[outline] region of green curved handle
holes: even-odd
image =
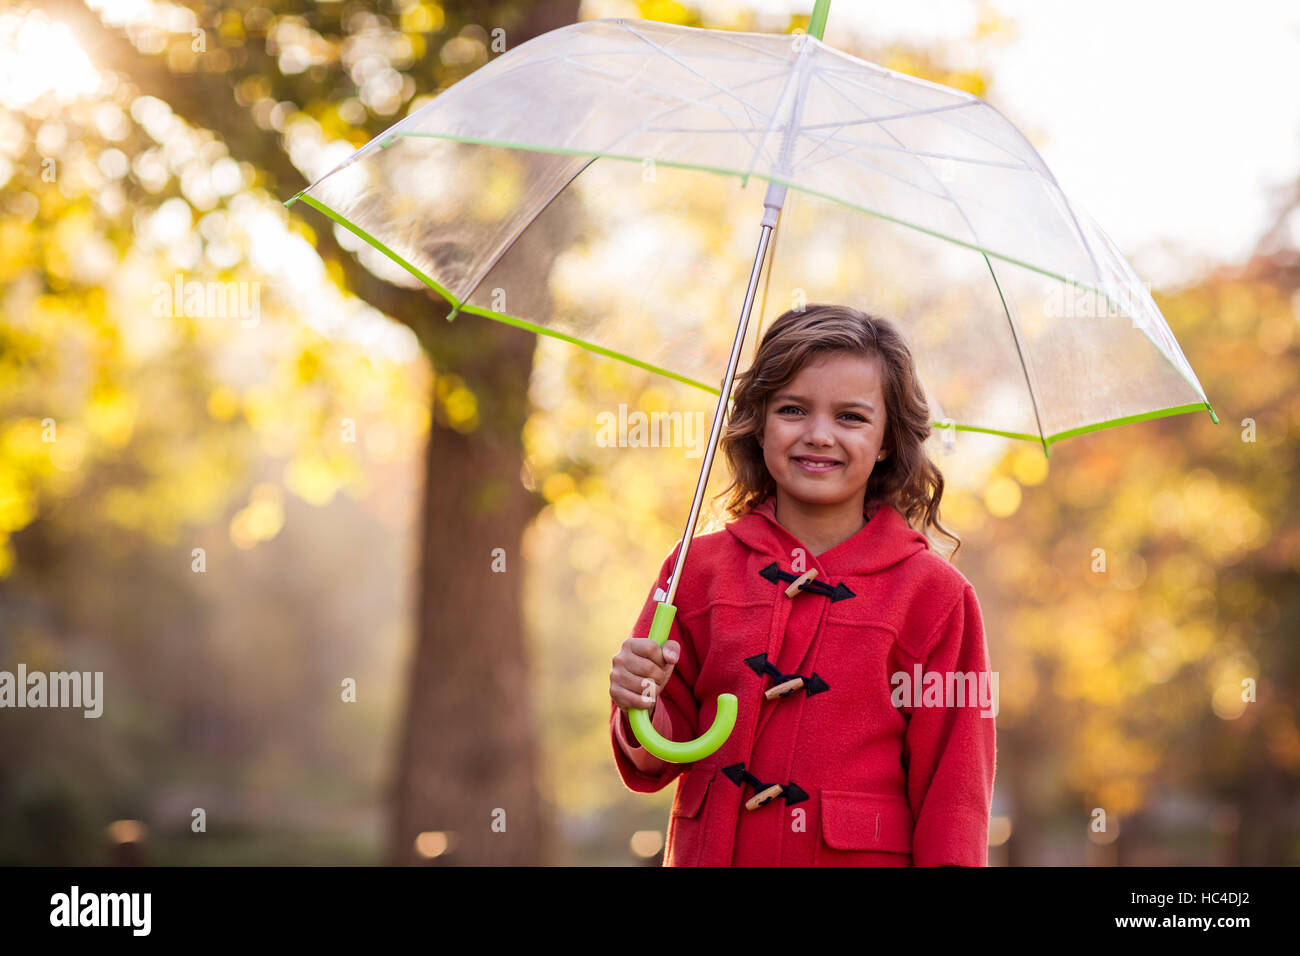
[[[738,712],[738,703],[736,695],[725,693],[718,696],[716,717],[712,725],[701,737],[691,741],[675,742],[663,737],[652,726],[649,708],[629,707],[629,721],[636,738],[647,751],[662,760],[674,763],[695,762],[713,753],[726,741],[734,727]],[[663,601],[657,607],[649,636],[662,647],[667,639],[677,610],[675,606]]]

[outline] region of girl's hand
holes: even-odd
[[[680,644],[670,639],[661,647],[654,639],[628,637],[612,661],[610,695],[615,704],[625,712],[632,707],[650,710],[668,681],[680,655]]]

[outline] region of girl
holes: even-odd
[[[611,674],[611,737],[619,776],[633,792],[656,792],[677,778],[664,865],[986,865],[988,820],[995,769],[996,675],[990,672],[979,604],[966,577],[932,550],[924,530],[932,527],[961,544],[938,520],[944,480],[922,446],[931,429],[928,407],[908,348],[893,324],[849,307],[814,305],[781,315],[764,336],[751,368],[738,376],[731,417],[721,442],[733,475],[724,529],[693,538],[669,641],[661,647],[647,636],[681,543],[669,554],[632,633],[614,658]],[[720,692],[739,697],[738,722],[721,749],[693,764],[666,763],[643,750],[630,729],[626,708],[650,706],[642,696],[647,678],[654,682],[652,724],[667,739],[692,740],[711,725]]]

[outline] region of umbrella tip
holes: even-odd
[[[820,40],[824,40],[824,31],[829,12],[830,0],[816,0],[807,31],[807,33],[814,36]]]
[[[1214,411],[1212,407],[1207,402],[1206,407],[1209,412],[1211,417],[1214,424],[1219,424],[1220,420],[1217,415]]]

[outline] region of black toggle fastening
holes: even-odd
[[[857,596],[848,586],[841,582],[832,587],[828,584],[814,579],[800,584],[800,591],[807,591],[829,597],[832,603]],[[780,570],[778,562],[774,562],[759,571],[760,575],[771,582],[779,585],[782,581],[792,583],[798,580],[800,576],[792,573]]]
[[[751,773],[744,769],[746,765],[742,762],[721,768],[723,773],[734,783],[743,788],[745,783],[749,783],[754,789],[756,793],[767,789],[773,785],[761,781]],[[807,800],[810,796],[792,781],[782,787],[781,797],[785,799],[787,806]]]
[[[799,674],[782,674],[767,658],[766,652],[744,659],[745,664],[761,676],[766,673],[773,675],[775,686],[800,677],[803,681],[803,688],[809,697],[831,688],[815,671],[809,678]],[[784,697],[800,688],[793,688],[784,692],[779,696]]]

